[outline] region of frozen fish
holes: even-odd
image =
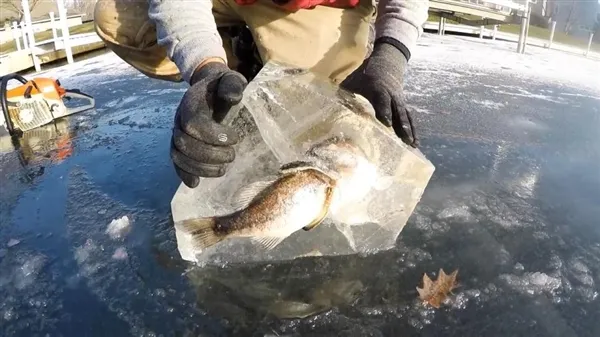
[[[385,188],[391,184],[390,178],[380,179],[376,168],[367,158],[362,150],[346,138],[335,136],[318,143],[307,150],[304,160],[292,162],[282,166],[278,177],[253,183],[239,191],[234,199],[235,211],[230,214],[212,217],[184,220],[176,224],[178,230],[191,235],[194,248],[203,250],[221,241],[231,237],[248,237],[267,249],[272,249],[290,235],[300,229],[309,230],[319,225],[332,211],[339,216],[351,217],[357,214],[347,207],[351,202],[360,200],[373,188]]]
[[[329,209],[335,181],[319,169],[299,163],[289,164],[282,168],[280,176],[275,179],[256,182],[240,190],[237,195],[235,203],[238,209],[230,214],[219,216],[185,220],[174,224],[180,231],[191,234],[193,243],[195,249],[205,249],[223,240],[233,237],[248,237],[265,248],[272,249],[291,234],[300,229],[309,230],[319,225],[327,215]]]

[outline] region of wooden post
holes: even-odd
[[[587,49],[585,53],[586,58],[587,57],[591,48],[591,46],[594,34],[593,32],[590,32],[590,34],[588,42]]]
[[[519,53],[523,53],[524,49],[523,47],[525,34],[526,18],[524,14],[521,18],[521,24],[519,38],[518,42],[517,51]]]
[[[497,30],[498,32],[498,25],[494,25],[493,27],[492,40],[496,40]]]
[[[445,35],[445,28],[447,20],[444,16],[443,18],[442,29],[442,35]]]
[[[58,9],[61,26],[62,35],[64,47],[67,58],[67,62],[70,64],[74,62],[73,58],[72,51],[69,39],[70,38],[66,9],[64,4],[64,0],[56,0],[57,5]]]
[[[54,15],[54,12],[49,12],[50,22],[52,28],[52,32],[54,45],[54,49],[56,50],[60,49],[58,47],[58,39],[56,23]]]
[[[548,49],[551,48],[555,31],[557,21],[552,21],[551,29],[549,38],[549,42],[547,46]]]
[[[522,53],[524,53],[526,48],[529,30],[530,24],[530,19],[532,10],[532,6],[530,4],[529,0],[527,0],[527,18],[526,23],[527,21],[526,27],[523,45],[522,48]]]
[[[23,41],[23,49],[26,50],[29,48],[29,45],[26,31],[24,22],[20,22],[19,25],[20,29],[21,37]]]
[[[444,19],[441,15],[439,19],[438,31],[438,35],[442,35],[443,33],[443,19]]]
[[[39,60],[35,54],[35,42],[34,35],[32,27],[32,22],[29,4],[28,0],[22,0],[21,2],[24,16],[25,20],[25,29],[27,32],[28,37],[29,47],[36,72],[41,70],[41,68]]]
[[[19,30],[17,29],[19,29],[16,21],[13,21],[12,24],[12,34],[15,41],[16,47],[18,51],[22,50],[21,46]]]
[[[484,25],[480,26],[479,38],[482,39],[483,39],[484,31],[484,26],[482,26]]]

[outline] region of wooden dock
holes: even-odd
[[[22,50],[0,55],[0,77],[9,73],[17,73],[34,69],[35,65],[29,50]],[[41,65],[51,63],[55,61],[62,60],[67,58],[67,52],[63,49],[56,49],[41,52],[36,55]],[[71,47],[73,57],[78,56],[78,55],[105,48],[105,44],[98,37],[98,41],[88,43],[74,46]]]
[[[13,33],[14,45],[11,52],[7,52],[10,48],[4,49],[5,53],[0,55],[0,76],[12,73],[18,73],[34,68],[36,72],[41,70],[41,65],[64,59],[69,63],[73,63],[74,56],[105,48],[105,44],[94,31],[90,32],[91,26],[87,26],[85,31],[76,29],[84,25],[74,26],[76,34],[71,35],[70,28],[67,23],[66,9],[64,5],[64,0],[57,0],[58,17],[55,21],[54,12],[49,12],[49,18],[51,30],[51,38],[48,38],[50,33],[42,34],[42,41],[35,41],[36,35],[33,30],[29,9],[24,7],[24,21],[19,23],[13,22]]]

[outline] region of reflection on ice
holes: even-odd
[[[119,203],[106,194],[101,193],[82,170],[75,169],[68,178],[69,192],[67,206],[67,236],[73,248],[73,256],[78,266],[78,273],[71,282],[76,285],[79,279],[92,295],[113,314],[128,325],[131,334],[137,336],[147,336],[163,334],[167,331],[176,331],[196,333],[203,322],[193,319],[201,316],[194,304],[194,298],[185,288],[181,288],[180,273],[170,274],[168,265],[156,267],[155,262],[161,263],[162,250],[168,247],[169,255],[175,251],[173,236],[169,235],[170,227],[147,210],[130,209]],[[156,260],[141,260],[140,256],[152,257],[150,250],[156,253]],[[185,316],[190,319],[184,322],[177,318]],[[141,224],[138,226],[130,226],[130,222]]]

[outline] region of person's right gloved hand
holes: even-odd
[[[170,154],[177,174],[186,186],[194,188],[199,184],[199,177],[220,177],[226,173],[227,165],[235,160],[235,152],[233,147],[239,140],[237,133],[229,127],[219,124],[232,107],[241,101],[243,92],[247,85],[247,80],[239,73],[228,68],[223,62],[209,62],[196,71],[190,82],[190,87],[184,95],[176,111],[173,129]]]

